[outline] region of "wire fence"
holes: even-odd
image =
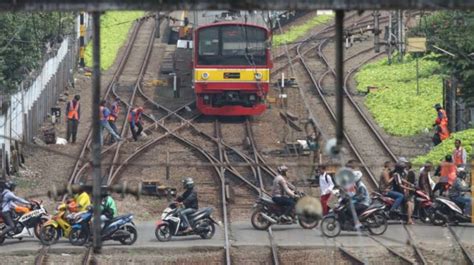
[[[35,79],[28,84],[22,83],[19,88],[17,93],[9,96],[5,101],[10,102],[0,117],[0,134],[7,136],[9,141],[0,136],[0,146],[4,147],[5,151],[9,154],[12,141],[17,140],[27,142],[31,142],[37,133],[48,114],[55,105],[59,96],[72,80],[72,76],[76,61],[77,48],[74,38],[65,38],[57,51],[56,56],[52,57],[45,62],[41,70]]]

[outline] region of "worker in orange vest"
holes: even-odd
[[[448,118],[446,112],[441,106],[438,102],[434,107],[436,109],[437,113],[437,119],[435,120],[435,124],[439,126],[439,136],[441,141],[443,141],[448,138],[449,138],[450,134],[448,127]]]
[[[100,103],[99,110],[100,125],[101,125],[100,131],[100,135],[101,145],[103,145],[103,129],[105,128],[111,135],[116,141],[122,141],[122,139],[110,126],[109,122],[108,122],[110,114],[110,110],[106,106],[106,100],[102,100]]]
[[[451,155],[446,155],[444,160],[440,165],[440,177],[439,181],[435,186],[433,190],[433,194],[435,194],[435,192],[439,190],[441,195],[453,185],[456,180],[457,176],[457,168],[455,164]]]
[[[130,129],[132,133],[133,138],[136,142],[138,139],[138,137],[141,133],[143,129],[141,118],[143,112],[143,108],[142,107],[138,107],[131,110],[128,117],[128,121],[130,126]],[[138,130],[135,130],[135,127],[138,127]]]
[[[76,143],[76,138],[80,116],[80,105],[79,103],[80,97],[79,95],[75,95],[73,99],[66,104],[67,124],[66,140],[69,142],[72,135],[72,144]]]
[[[120,112],[120,98],[117,96],[115,96],[114,100],[111,104],[110,113],[108,120],[108,122],[110,126],[115,132],[117,134],[119,134],[118,128],[116,126],[116,121]],[[111,143],[115,142],[114,138],[112,137],[111,139]]]
[[[455,163],[457,167],[463,167],[466,165],[467,161],[467,153],[465,149],[461,146],[461,141],[460,139],[456,139],[455,142],[455,148],[453,151],[453,155],[452,155],[454,162]]]

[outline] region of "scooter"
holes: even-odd
[[[62,203],[57,206],[55,213],[50,220],[43,224],[40,233],[40,240],[43,245],[50,245],[54,244],[58,241],[60,237],[68,238],[72,228],[71,223],[77,215],[84,213],[82,212],[73,212],[75,209],[74,205]]]
[[[211,216],[213,209],[209,207],[203,208],[188,216],[188,220],[192,229],[190,232],[185,232],[186,228],[183,223],[179,215],[179,203],[173,202],[162,212],[161,219],[156,222],[155,237],[162,242],[170,241],[173,236],[178,236],[199,235],[203,239],[209,239],[213,237],[215,233],[215,226],[219,224]]]
[[[423,222],[426,223],[430,222],[430,215],[432,211],[432,201],[430,197],[423,191],[419,189],[415,189],[415,207],[413,217],[419,219]],[[372,200],[380,203],[385,205],[384,212],[387,219],[392,220],[406,220],[407,216],[406,214],[398,212],[390,212],[390,210],[395,201],[393,198],[387,196],[377,192],[373,192],[371,195]]]
[[[319,224],[319,220],[306,220],[302,218],[296,216],[293,208],[289,219],[282,218],[286,208],[280,206],[273,202],[272,198],[264,194],[260,197],[259,197],[254,205],[255,209],[251,217],[251,222],[253,227],[258,230],[266,230],[270,226],[274,224],[280,225],[293,224],[298,222],[301,227],[305,229],[312,229]],[[298,197],[294,199],[296,204],[297,200],[305,195],[300,192],[297,192]]]
[[[135,243],[138,236],[136,227],[132,220],[134,215],[130,214],[119,216],[105,222],[104,226],[101,231],[101,235],[102,241],[112,240],[117,241],[124,245],[131,245]],[[85,244],[91,237],[91,221],[93,214],[92,208],[76,216],[73,222],[70,234],[69,235],[69,240],[72,245],[81,246]]]
[[[441,197],[437,197],[434,202],[432,206],[433,207],[433,211],[430,217],[431,221],[433,225],[441,226],[447,223],[453,224],[464,223],[471,223],[471,216],[464,214],[462,209],[454,202],[446,198]]]
[[[351,200],[347,195],[340,192],[341,196],[338,203],[335,206],[321,221],[321,232],[327,237],[335,237],[339,235],[342,230],[347,231],[357,231],[354,220],[353,220],[350,208]],[[361,230],[367,230],[374,235],[381,235],[386,231],[388,226],[384,212],[385,205],[377,203],[373,203],[363,212],[358,217],[358,218],[362,225]]]
[[[13,221],[15,226],[13,230],[4,235],[0,237],[0,245],[8,238],[21,240],[26,237],[35,237],[40,238],[40,232],[41,226],[49,220],[49,217],[46,210],[43,206],[42,201],[32,200],[30,208],[21,206],[16,206],[12,214]],[[6,226],[2,218],[0,218],[0,230],[6,229]]]

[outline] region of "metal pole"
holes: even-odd
[[[84,38],[85,34],[84,15],[84,12],[81,12],[80,15],[79,19],[80,21],[80,35],[79,39],[80,45],[80,51],[79,56],[80,54],[80,59],[79,63],[80,67],[85,67],[84,57],[85,47],[85,42]]]
[[[387,49],[388,53],[388,64],[390,65],[392,61],[391,55],[392,55],[392,20],[392,12],[389,12],[389,19],[388,32],[389,30],[388,39],[387,41],[388,43]]]
[[[156,15],[156,28],[157,30],[155,32],[155,38],[160,38],[160,12],[157,12]]]
[[[92,85],[92,130],[93,134],[92,143],[92,156],[93,178],[93,205],[94,209],[93,230],[93,247],[95,253],[100,253],[101,249],[101,240],[100,233],[101,229],[100,216],[100,198],[101,176],[101,164],[100,125],[99,110],[101,73],[100,68],[100,12],[92,12],[93,22],[93,62]]]
[[[418,54],[415,54],[416,58],[416,73],[417,89],[417,95],[419,95],[419,65]]]
[[[343,127],[343,104],[344,86],[343,67],[344,60],[343,49],[344,44],[343,33],[343,28],[344,10],[336,10],[336,32],[335,37],[336,61],[335,73],[336,71],[336,118],[337,122],[336,127],[336,131],[337,147],[340,148],[342,144],[344,136]]]
[[[398,10],[397,12],[398,18],[397,17],[398,29],[398,43],[399,57],[399,61],[402,62],[403,60],[403,31],[402,33],[403,26],[402,19],[403,15],[403,11],[402,10]]]
[[[374,49],[376,53],[380,52],[380,42],[379,37],[380,33],[379,24],[379,15],[380,17],[379,11],[374,11],[373,15],[374,17]]]

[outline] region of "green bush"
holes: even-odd
[[[368,95],[365,103],[376,121],[385,131],[393,135],[402,136],[411,136],[426,130],[431,130],[433,122],[436,117],[436,112],[433,108],[433,105],[442,101],[442,79],[438,72],[440,65],[436,62],[431,60],[427,57],[419,58],[419,82],[420,92],[417,96],[416,85],[416,61],[410,56],[406,56],[403,63],[394,63],[388,65],[387,59],[365,65],[356,75],[357,87],[358,91],[367,91],[368,86],[378,87],[378,90],[372,92]]]
[[[286,43],[290,43],[295,41],[299,38],[307,34],[310,29],[318,25],[323,24],[327,22],[334,17],[331,15],[318,15],[304,23],[305,24],[290,27],[290,29],[282,34],[277,34],[273,36],[273,45],[274,47],[282,45]]]
[[[106,70],[113,64],[117,55],[118,51],[123,45],[128,37],[128,33],[135,20],[143,16],[145,12],[141,11],[110,11],[101,17],[101,69]],[[92,67],[92,41],[86,46],[85,57],[85,62],[87,66]]]
[[[454,149],[454,143],[456,139],[460,139],[464,148],[465,148],[469,156],[472,154],[472,146],[474,143],[474,129],[470,129],[454,133],[447,139],[437,146],[433,148],[430,152],[424,155],[416,157],[413,161],[414,164],[420,165],[427,161],[430,161],[434,163],[438,164],[440,160],[444,159],[447,154],[451,154]]]

